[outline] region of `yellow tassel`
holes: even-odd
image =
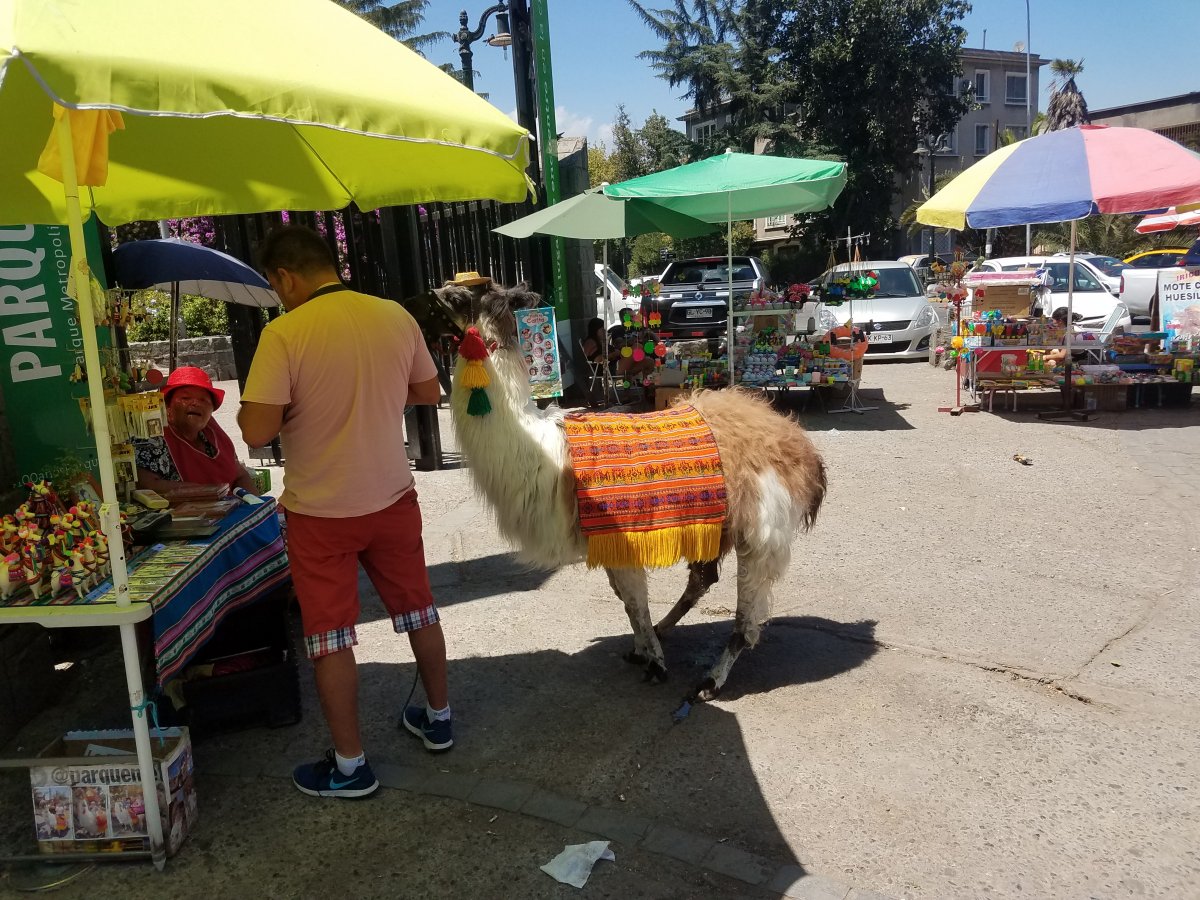
[[[671,566],[683,558],[691,562],[700,562],[715,559],[719,556],[722,527],[720,523],[707,524],[700,523],[639,532],[618,532],[588,536],[588,568],[604,567],[613,568],[662,568]]]
[[[467,362],[460,376],[460,385],[466,389],[485,388],[490,385],[490,378],[481,360],[473,360]]]

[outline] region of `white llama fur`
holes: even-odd
[[[470,392],[460,387],[464,360],[458,361],[450,401],[459,442],[476,487],[491,504],[501,533],[518,548],[521,559],[545,569],[583,562],[588,548],[580,527],[573,472],[559,410],[541,412],[531,401],[524,360],[517,349],[512,310],[538,301],[522,287],[473,298],[466,291],[435,292],[461,326],[473,324],[494,348],[483,364],[491,379],[487,391],[492,411],[480,417],[467,414]],[[691,400],[712,428],[726,474],[729,510],[721,550],[722,558],[731,548],[737,552],[737,608],[733,634],[717,662],[687,699],[706,700],[717,696],[742,648],[755,646],[770,615],[773,584],[787,571],[794,534],[812,525],[825,492],[825,468],[800,426],[770,411],[761,400],[739,392],[701,392]],[[648,680],[664,680],[667,671],[660,639],[717,581],[717,561],[690,564],[687,587],[671,611],[655,626],[650,618],[646,569],[608,569],[609,582],[624,604],[635,638],[630,660],[645,665]]]

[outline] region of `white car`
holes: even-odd
[[[836,306],[824,306],[821,313],[823,327],[827,329],[847,323],[852,311],[855,324],[863,329],[868,339],[867,359],[927,359],[931,341],[938,325],[938,315],[926,296],[914,269],[905,262],[897,260],[879,260],[853,264],[853,272],[874,271],[879,279],[872,299],[855,299]],[[821,275],[818,283],[823,286],[834,272],[847,272],[850,264],[842,264]]]
[[[1120,300],[1106,289],[1091,264],[1077,257],[1075,265],[1073,311],[1077,314],[1079,327],[1098,330],[1103,327],[1116,307],[1121,306]],[[1048,269],[1051,280],[1051,291],[1040,300],[1039,307],[1040,314],[1049,317],[1056,308],[1068,306],[1069,258],[1062,256],[1001,257],[982,263],[983,271],[1015,271],[1023,269]]]
[[[1122,272],[1132,267],[1127,263],[1114,257],[1084,252],[1076,252],[1076,259],[1077,265],[1082,261],[1107,290],[1115,296],[1119,296]],[[1069,258],[1069,254],[1064,252],[1057,253],[1054,258]]]

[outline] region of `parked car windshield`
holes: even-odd
[[[924,296],[924,291],[921,287],[914,270],[908,266],[903,267],[874,269],[878,279],[878,284],[875,290],[875,296],[881,298],[892,298],[918,296]],[[820,278],[822,283],[828,282],[833,271],[844,274],[847,270],[842,268],[828,272]]]
[[[1123,270],[1130,268],[1129,264],[1110,256],[1088,256],[1087,261],[1105,275],[1115,277],[1120,275]]]
[[[728,268],[725,260],[692,260],[672,264],[664,274],[661,283],[665,286],[704,283],[720,284],[729,281]],[[756,278],[757,274],[747,258],[743,257],[733,257],[733,281],[750,281]]]
[[[1020,264],[1004,265],[1004,271],[1016,271],[1026,269],[1048,269],[1052,278],[1051,287],[1052,292],[1067,292],[1069,282],[1069,262],[1056,262],[1047,262],[1042,265],[1030,264],[1026,265]],[[1074,291],[1103,291],[1104,289],[1086,269],[1080,266],[1076,266]]]

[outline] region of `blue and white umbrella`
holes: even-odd
[[[261,308],[279,306],[280,300],[263,276],[241,261],[220,251],[181,239],[157,239],[130,242],[118,246],[113,252],[115,279],[123,288],[134,290],[154,288]]]

